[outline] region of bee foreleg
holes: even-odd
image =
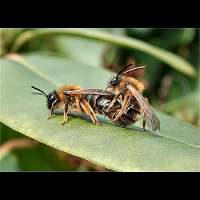
[[[129,105],[130,99],[130,97],[128,96],[124,96],[124,100],[122,104],[122,107],[113,121],[114,121],[114,122],[118,120],[122,114],[126,111]]]
[[[85,113],[89,116],[90,116],[90,117],[94,124],[95,123],[96,125],[100,125],[100,124],[97,119],[95,114],[92,108],[89,104],[84,98],[80,103],[81,106]]]
[[[52,109],[50,109],[48,118],[46,119],[48,119],[52,118],[53,114],[54,109],[53,111],[53,104],[51,108]]]
[[[145,132],[145,128],[146,120],[143,120],[143,129]]]

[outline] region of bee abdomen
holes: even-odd
[[[113,121],[118,113],[121,109],[122,105],[121,105],[120,101],[117,100],[107,113],[106,110],[109,106],[113,99],[113,96],[94,95],[84,95],[85,100],[88,102],[94,111],[95,113],[102,114],[106,116],[112,121]],[[127,111],[121,115],[121,117],[116,121],[113,123],[123,126],[128,126],[134,123],[137,119],[140,114],[140,112],[135,109],[131,107],[129,107]]]
[[[102,95],[84,95],[85,100],[87,101],[95,112],[95,113],[104,114],[105,114],[104,112],[107,107],[108,107],[111,102],[110,97],[107,97],[106,95],[106,97]]]
[[[111,100],[103,96],[101,96],[97,98],[96,103],[96,108],[97,108],[99,113],[102,114],[104,114],[106,109],[107,108],[108,108],[111,102]]]
[[[83,97],[90,105],[94,110],[96,103],[96,99],[100,96],[98,95],[84,95]]]

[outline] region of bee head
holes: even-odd
[[[53,91],[53,92],[47,95],[47,106],[49,110],[53,107],[51,106],[56,107],[59,102],[59,97],[56,91]]]
[[[54,91],[51,93],[47,95],[45,92],[40,89],[33,86],[31,86],[32,88],[40,92],[41,93],[36,92],[38,93],[32,93],[35,94],[42,95],[46,97],[47,99],[47,106],[49,110],[52,108],[53,105],[54,108],[58,105],[59,101],[59,97],[56,91]]]
[[[109,83],[109,85],[114,87],[118,85],[121,80],[123,76],[126,76],[131,72],[141,68],[144,68],[144,66],[135,68],[129,68],[134,64],[130,64],[126,66],[119,71],[115,78],[112,79]]]
[[[119,77],[115,77],[113,78],[109,81],[105,90],[111,92],[115,91],[116,87],[119,85],[120,79],[117,78]]]

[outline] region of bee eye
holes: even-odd
[[[114,86],[118,84],[119,80],[115,78],[110,81],[110,85]]]
[[[55,103],[57,101],[57,97],[53,94],[52,95],[50,98],[51,103]]]
[[[50,94],[49,93],[47,100],[47,105],[50,110],[52,106],[53,103],[55,106],[56,102],[57,104],[58,98],[55,92],[54,92]]]

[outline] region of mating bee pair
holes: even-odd
[[[65,85],[59,88],[48,95],[43,91],[33,86],[32,88],[42,93],[34,93],[44,95],[47,99],[47,106],[49,110],[49,115],[48,119],[50,119],[55,109],[64,109],[64,118],[63,125],[67,122],[67,118],[68,112],[83,112],[90,117],[93,122],[97,125],[99,124],[95,114],[102,114],[106,116],[113,122],[120,125],[124,126],[128,126],[132,124],[136,121],[141,117],[143,121],[143,128],[145,131],[145,124],[149,127],[154,131],[160,128],[160,122],[157,116],[153,111],[146,98],[141,95],[144,90],[144,85],[138,80],[134,76],[137,72],[145,69],[144,66],[134,68],[132,64],[126,66],[109,82],[107,86],[104,90],[98,89],[82,89],[81,87],[72,85]]]

